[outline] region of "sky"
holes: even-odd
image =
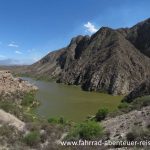
[[[0,64],[19,64],[17,65],[26,64],[31,64],[42,58],[44,56],[51,51],[64,47],[68,45],[72,37],[79,35],[90,35],[94,33],[103,26],[114,28],[126,27],[130,27],[137,23],[146,19],[150,17],[150,0],[96,0],[0,0]]]

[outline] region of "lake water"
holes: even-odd
[[[38,81],[30,78],[26,78],[24,77],[23,79],[28,81],[33,84],[37,86],[39,89],[36,95],[36,98],[40,101],[40,105],[35,111],[38,115],[46,118],[63,116],[64,117],[68,120],[76,121],[80,121],[85,120],[87,116],[95,114],[99,108],[106,107],[111,111],[115,110],[120,102],[122,98],[122,96],[112,96],[107,94],[91,92],[86,92],[81,90],[80,87],[67,85],[59,84],[54,82]]]

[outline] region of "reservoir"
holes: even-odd
[[[120,102],[123,97],[121,96],[114,96],[102,93],[101,93],[82,91],[80,87],[69,85],[59,84],[53,81],[49,82],[45,81],[38,81],[31,78],[28,78],[24,77],[21,79],[27,80],[31,83],[35,85],[39,88],[38,92],[36,93],[36,97],[40,102],[40,106],[36,108],[35,113],[39,116],[46,118],[57,117],[63,117],[67,119],[68,120],[76,121],[77,122],[85,120],[87,116],[95,115],[99,108],[107,107],[110,111],[116,110]]]

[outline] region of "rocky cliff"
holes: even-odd
[[[51,78],[56,78],[57,82],[61,82],[66,84],[70,84],[81,85],[82,89],[90,91],[96,91],[100,92],[102,91],[107,92],[111,94],[128,94],[137,87],[145,80],[150,76],[150,43],[149,45],[150,37],[150,18],[130,28],[120,29],[115,30],[107,27],[103,27],[97,32],[90,37],[88,36],[78,36],[72,39],[70,43],[67,47],[50,53],[42,59],[29,67],[27,72],[33,75],[40,76],[47,76]]]

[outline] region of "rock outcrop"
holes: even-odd
[[[21,131],[25,131],[25,127],[26,129],[25,124],[25,123],[20,120],[13,115],[4,111],[0,109],[0,126],[1,124],[5,125],[6,124],[14,127],[18,130]]]
[[[83,90],[102,92],[101,91],[107,92],[111,94],[127,94],[139,86],[144,81],[150,76],[150,63],[149,52],[150,44],[149,46],[150,34],[149,35],[150,27],[150,18],[136,25],[131,28],[119,29],[114,30],[114,29],[103,27],[100,30],[90,37],[88,36],[78,36],[72,39],[69,45],[66,47],[57,51],[52,52],[39,61],[32,65],[27,68],[27,73],[37,76],[47,76],[50,78],[56,78],[57,82],[61,82],[66,84],[70,84],[81,85]]]
[[[2,70],[1,72],[0,70],[0,93],[3,92],[9,93],[10,92],[20,91],[24,92],[28,92],[32,90],[37,90],[37,87],[31,84],[30,83],[19,78],[14,78],[10,72],[11,71],[6,70]]]
[[[37,87],[19,78],[14,78],[10,72],[11,71],[5,70],[1,70],[0,73],[0,107],[3,106],[3,107],[6,106],[5,108],[7,108],[8,101],[10,103],[12,103],[18,105],[18,108],[20,102],[18,97],[20,97],[15,93],[25,93],[29,92],[33,90],[37,90]],[[25,123],[20,120],[15,116],[9,113],[4,111],[5,110],[0,109],[0,126],[5,124],[10,125],[14,127],[18,130],[20,131],[24,131],[25,129]],[[15,98],[11,95],[15,95],[16,99],[13,99]],[[5,100],[8,99],[7,101]],[[11,98],[12,97],[14,98]],[[8,110],[9,112],[9,109]]]

